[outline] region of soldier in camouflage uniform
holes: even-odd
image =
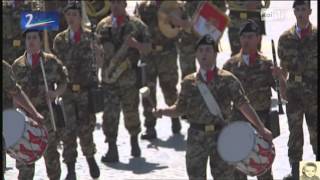
[[[76,179],[75,167],[77,152],[77,136],[79,137],[81,146],[83,153],[87,160],[90,169],[90,173],[93,178],[99,177],[100,173],[99,168],[95,160],[94,155],[96,152],[96,147],[92,137],[96,122],[95,114],[89,111],[90,108],[88,102],[88,92],[92,79],[91,67],[93,59],[90,46],[91,38],[91,31],[88,29],[81,26],[81,22],[82,16],[80,3],[70,3],[65,8],[64,13],[69,26],[70,27],[60,33],[55,37],[53,48],[55,55],[61,60],[68,70],[69,83],[66,91],[63,96],[66,114],[68,119],[69,127],[67,127],[64,139],[64,149],[63,153],[64,161],[67,165],[68,170],[67,179]]]
[[[150,95],[153,102],[156,104],[156,94],[157,78],[159,78],[159,82],[163,93],[166,104],[169,106],[173,105],[177,98],[177,90],[176,86],[178,82],[177,55],[177,50],[175,44],[175,38],[170,39],[163,35],[158,26],[158,18],[157,14],[160,6],[162,2],[158,1],[142,1],[136,8],[135,14],[147,25],[152,36],[152,51],[148,57],[148,61],[146,63],[146,71],[147,85],[151,91]],[[156,118],[152,114],[152,106],[148,100],[144,97],[143,102],[145,120],[144,125],[146,128],[146,132],[140,137],[143,139],[153,139],[157,138],[155,127],[156,123]],[[180,121],[173,118],[172,121],[172,132],[175,134],[180,132],[181,128]]]
[[[220,132],[225,125],[230,121],[231,103],[243,113],[258,129],[262,136],[271,141],[272,135],[264,126],[250,105],[239,80],[231,73],[227,71],[216,68],[216,57],[218,49],[213,39],[209,35],[205,35],[196,45],[197,51],[196,55],[200,66],[200,70],[185,77],[181,85],[181,91],[175,104],[169,108],[156,110],[154,113],[158,118],[164,115],[174,117],[184,114],[187,114],[190,125],[188,133],[186,156],[186,163],[188,175],[190,180],[199,179],[206,179],[206,170],[208,157],[210,157],[210,161],[211,173],[214,179],[226,179],[230,180],[235,179],[233,175],[234,168],[221,159],[217,153],[217,139]],[[218,103],[222,113],[222,118],[211,114],[200,92],[197,87],[197,81],[206,83],[208,88]]]
[[[4,59],[10,64],[12,64],[14,60],[20,56],[24,51],[23,41],[20,41],[23,39],[21,34],[22,30],[20,26],[20,14],[22,11],[31,10],[31,3],[28,1],[6,0],[2,0],[2,16],[3,14],[2,21],[3,25],[2,30],[2,35],[3,39],[2,44],[2,53],[3,51],[2,58]]]
[[[103,131],[106,137],[106,142],[110,143],[108,151],[104,157],[101,158],[102,162],[118,162],[119,160],[116,142],[118,133],[118,128],[120,117],[120,111],[123,111],[125,126],[131,137],[131,155],[135,157],[140,157],[141,153],[138,141],[138,135],[141,131],[138,107],[139,105],[139,90],[137,86],[137,81],[138,77],[137,70],[137,63],[140,58],[144,58],[151,48],[150,41],[150,36],[147,27],[142,21],[135,17],[129,16],[125,10],[127,4],[126,1],[110,1],[111,7],[111,14],[99,22],[97,26],[97,39],[102,47],[103,55],[102,59],[98,53],[97,56],[97,63],[98,67],[102,67],[102,86],[105,92],[103,122]],[[123,73],[117,73],[121,71]]]
[[[8,108],[13,108],[13,102],[14,100],[15,104],[22,108],[28,113],[31,118],[39,123],[42,123],[43,117],[35,108],[32,104],[31,102],[24,92],[22,91],[20,86],[16,84],[16,81],[13,74],[11,67],[6,61],[2,60],[2,78],[3,82],[2,93],[3,100],[2,101],[2,106],[3,110],[10,109]],[[4,138],[2,136],[3,140],[2,156],[3,158],[3,176],[4,176],[6,164],[5,142]]]
[[[182,79],[187,75],[196,72],[195,52],[195,46],[194,42],[196,42],[199,37],[195,34],[184,30],[179,33],[179,38],[177,44],[177,45],[179,52],[179,60],[181,71],[181,79]],[[202,1],[186,1],[183,7],[183,14],[182,18],[185,20],[191,21],[193,16],[195,13],[200,3],[204,2]],[[212,0],[214,1],[210,1],[223,12],[227,11],[226,10],[226,4],[224,0]],[[190,25],[186,27],[190,29]]]
[[[17,83],[19,83],[23,89],[30,98],[31,101],[34,105],[44,117],[44,125],[48,131],[48,144],[47,149],[44,155],[48,176],[50,180],[59,180],[61,172],[59,152],[57,150],[57,145],[59,141],[59,135],[62,129],[57,128],[56,133],[53,129],[50,119],[50,115],[46,99],[52,101],[59,96],[65,91],[67,82],[67,74],[66,69],[58,59],[53,55],[41,51],[41,31],[33,29],[29,29],[24,33],[26,44],[26,52],[21,56],[15,60],[12,66],[13,71],[16,76]],[[24,180],[33,179],[35,164],[25,165],[17,161],[16,166],[19,171],[18,179]],[[43,77],[40,65],[41,59],[43,62],[49,90],[47,93],[45,91]],[[57,89],[53,90],[55,82],[57,85]]]
[[[251,19],[255,20],[257,24],[261,27],[261,32],[260,30],[261,35],[265,34],[265,23],[261,18],[261,12],[263,8],[268,8],[270,5],[270,0],[256,1],[237,1],[227,0],[228,7],[229,11],[230,22],[228,30],[229,39],[231,50],[231,56],[235,55],[236,54],[240,51],[241,46],[240,45],[239,36],[238,32],[239,32],[240,25],[249,19]],[[261,47],[261,43],[259,43],[258,48],[260,51]],[[261,3],[264,2],[264,4]]]
[[[262,121],[266,125],[267,121],[271,121],[269,115],[271,107],[271,95],[272,97],[271,87],[275,89],[275,79],[272,75],[278,73],[277,76],[281,77],[280,80],[280,92],[284,93],[285,89],[285,80],[281,73],[279,68],[272,65],[272,61],[267,59],[267,57],[258,52],[257,48],[261,37],[259,31],[259,27],[253,20],[249,20],[244,23],[240,29],[240,42],[242,47],[241,51],[230,59],[224,64],[223,69],[231,72],[239,79],[242,84],[250,103],[255,110]],[[264,175],[258,176],[258,180],[268,180],[273,179],[272,173],[270,168]],[[238,171],[235,171],[235,175],[236,179],[247,179],[247,176]],[[244,117],[240,119],[246,119]]]
[[[318,79],[318,58],[317,46],[318,32],[316,27],[312,25],[309,19],[311,12],[310,1],[295,1],[293,5],[294,11],[297,21],[296,25],[295,25],[281,35],[278,44],[278,53],[280,60],[280,64],[284,71],[285,77],[289,74],[287,81],[287,92],[288,103],[286,106],[286,110],[290,134],[288,144],[288,151],[289,161],[291,165],[291,174],[286,179],[298,179],[299,175],[299,163],[302,159],[303,149],[303,131],[302,127],[303,121],[303,115],[305,115],[306,122],[310,136],[310,141],[314,153],[317,153],[317,129],[318,115],[317,111],[318,107],[317,97]]]

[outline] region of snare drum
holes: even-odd
[[[43,126],[32,123],[28,117],[21,111],[12,109],[7,110],[3,111],[3,134],[5,141],[6,146],[5,147],[8,154],[13,158],[26,164],[32,164],[42,156],[46,149],[48,141],[48,134],[47,130]]]
[[[218,153],[223,160],[230,164],[235,166],[239,170],[244,173],[251,176],[258,176],[264,174],[271,166],[275,157],[275,149],[273,143],[269,143],[260,136],[251,125],[247,122],[239,121],[231,123],[223,129],[219,135],[218,139],[217,148]]]

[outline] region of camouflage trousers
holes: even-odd
[[[260,111],[256,111],[258,116],[259,116],[260,120],[264,123],[265,126],[267,122],[267,121],[269,118],[269,109],[265,109],[267,110]],[[272,168],[271,168],[263,174],[259,176],[257,176],[257,179],[260,180],[272,180],[273,178],[272,172]],[[236,169],[234,173],[234,175],[235,179],[240,180],[247,180],[247,175],[243,174],[243,173]]]
[[[63,154],[63,158],[65,163],[75,163],[78,154],[77,151],[77,137],[79,137],[80,143],[81,148],[84,156],[87,157],[93,157],[96,152],[96,146],[94,142],[93,135],[94,127],[95,129],[96,119],[95,114],[89,112],[88,99],[88,91],[83,91],[78,93],[66,92],[64,96],[64,106],[67,118],[65,121],[66,126],[65,131],[63,137],[63,147],[64,145]]]
[[[217,142],[219,131],[214,132],[210,132],[210,133],[189,128],[188,133],[187,145],[186,154],[186,162],[187,172],[190,180],[202,180],[207,179],[206,172],[207,162],[209,156],[210,163],[211,173],[214,179],[221,180],[231,180],[235,179],[233,173],[234,175],[234,168],[221,159],[217,152]]]
[[[296,163],[302,160],[303,148],[304,140],[303,129],[302,124],[303,126],[303,115],[305,115],[306,123],[309,131],[310,137],[310,143],[312,147],[314,155],[318,152],[317,149],[318,144],[317,143],[317,134],[318,112],[317,92],[312,92],[303,88],[293,90],[287,89],[288,104],[286,106],[286,111],[288,120],[289,130],[288,151],[289,161],[292,165],[292,163]],[[304,89],[303,93],[301,93],[301,89]]]
[[[57,132],[54,132],[53,129],[50,119],[50,113],[47,111],[39,111],[45,118],[43,122],[48,131],[48,143],[47,148],[43,156],[44,156],[45,163],[47,172],[47,174],[50,180],[60,180],[61,171],[60,162],[60,155],[57,149],[57,146],[60,140],[61,134],[63,131],[63,129],[57,129]],[[19,171],[18,178],[20,180],[32,180],[34,176],[35,168],[35,164],[26,165],[18,161],[16,161],[16,167]]]
[[[194,45],[186,45],[184,46],[179,48],[179,60],[181,71],[181,79],[182,79],[187,75],[196,72],[196,62],[195,49]]]
[[[150,96],[155,105],[157,104],[156,95],[157,78],[159,78],[159,82],[164,96],[165,102],[169,107],[174,104],[177,98],[177,90],[176,86],[178,82],[177,59],[177,53],[174,51],[166,51],[166,52],[154,54],[150,55],[150,59],[147,64],[146,69],[146,79],[147,85],[150,89]],[[144,97],[143,102],[145,120],[144,125],[146,128],[155,127],[156,123],[156,119],[152,113],[152,106],[148,100]]]
[[[262,20],[261,22],[261,17],[260,13],[247,13],[247,18],[241,18],[240,16],[240,12],[236,11],[232,11],[229,13],[230,21],[230,25],[228,29],[228,34],[231,51],[231,56],[235,55],[235,54],[239,53],[240,49],[241,49],[239,32],[241,24],[245,22],[249,19],[251,19],[255,21],[259,25],[261,30],[261,34],[265,34],[265,24]],[[262,49],[261,48],[261,41],[258,46],[258,50]]]
[[[137,87],[135,86],[121,87],[109,85],[102,85],[105,92],[104,106],[103,121],[102,125],[103,131],[106,137],[106,142],[116,142],[118,134],[118,129],[120,117],[120,111],[122,110],[124,118],[124,123],[126,128],[131,136],[138,135],[141,131],[139,113],[138,106],[139,108],[139,92]]]

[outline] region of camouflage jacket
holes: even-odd
[[[9,94],[9,92],[11,93],[15,93],[21,90],[20,88],[21,87],[17,85],[13,75],[13,72],[10,65],[6,62],[3,59],[2,64],[2,82],[3,80],[2,87],[2,97],[3,97],[2,101],[2,105],[3,109],[11,108],[13,107],[12,98]]]
[[[19,83],[24,91],[30,99],[32,103],[36,108],[40,110],[47,109],[47,105],[45,95],[45,88],[40,64],[36,67],[33,70],[31,66],[27,61],[27,53],[25,52],[22,56],[16,59],[12,66],[13,72],[15,73],[17,82]],[[44,59],[44,67],[46,74],[46,79],[48,84],[48,88],[52,90],[55,83],[58,85],[62,84],[67,83],[67,75],[66,68],[62,65],[61,61],[57,59],[54,55],[43,52],[42,51],[40,56],[43,61]]]
[[[181,91],[176,102],[177,111],[188,116],[188,121],[191,123],[210,124],[219,123],[219,118],[211,114],[201,94],[196,85],[196,81],[204,81],[200,73],[198,72],[186,76],[181,84]],[[212,81],[207,85],[212,94],[216,100],[221,110],[223,116],[226,121],[230,120],[234,107],[240,107],[243,103],[247,103],[249,102],[245,94],[241,84],[237,78],[231,73],[225,70],[221,70],[219,69],[216,75]]]
[[[174,51],[176,50],[175,45],[175,38],[170,39],[163,35],[163,34],[160,30],[158,24],[158,12],[159,8],[156,3],[156,1],[143,1],[139,4],[137,4],[135,11],[135,15],[139,18],[147,25],[152,38],[151,41],[153,49],[154,49],[158,48],[155,46],[162,46],[162,49],[166,51]]]
[[[257,6],[257,8],[255,9],[250,8],[249,5],[250,3],[255,2],[253,1],[242,1],[226,0],[228,5],[228,9],[234,11],[239,11],[256,12],[260,12],[262,8],[269,8],[270,4],[270,0],[267,0],[255,1],[256,2]],[[264,4],[261,3],[264,2]]]
[[[302,85],[306,88],[311,89],[317,92],[318,76],[318,54],[317,50],[318,42],[318,32],[316,27],[312,26],[311,32],[305,39],[301,40],[296,33],[296,29],[294,25],[293,27],[286,31],[280,36],[278,44],[278,55],[280,59],[280,64],[283,69],[289,73],[289,79],[287,83],[287,89],[298,88]]]
[[[109,65],[112,58],[118,51],[125,41],[125,40],[129,35],[133,37],[138,41],[142,43],[150,43],[150,34],[148,33],[148,29],[146,25],[139,19],[135,17],[127,15],[123,23],[120,27],[116,27],[112,24],[114,24],[112,14],[99,22],[97,26],[96,32],[98,43],[102,45],[104,50],[104,62],[102,70],[102,81],[104,81],[105,75],[105,71]],[[129,59],[131,63],[131,68],[127,69],[119,78],[116,83],[121,86],[130,86],[135,84],[137,80],[137,75],[135,69],[137,67],[137,63],[140,58],[142,59],[145,57],[140,56],[138,50],[130,47],[127,51],[123,52],[124,54],[119,53],[125,59]],[[119,61],[123,61],[123,59],[119,59]]]
[[[256,110],[266,110],[270,109],[272,92],[271,94],[271,87],[275,87],[275,82],[270,67],[273,65],[271,60],[259,53],[258,54],[255,64],[247,66],[244,61],[242,57],[242,53],[238,53],[230,59],[224,64],[223,69],[229,71],[235,75],[239,79],[242,84],[248,98],[249,98],[251,106]]]
[[[61,60],[68,70],[68,76],[71,83],[78,84],[85,87],[89,86],[90,82],[90,76],[92,72],[92,68],[93,53],[90,46],[91,38],[91,31],[86,28],[81,28],[81,35],[80,42],[76,44],[73,40],[73,37],[71,37],[71,31],[69,28],[59,33],[55,38],[53,46],[54,54]]]

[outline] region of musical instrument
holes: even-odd
[[[174,16],[180,18],[181,18],[182,14],[181,8],[181,2],[177,1],[162,1],[158,11],[157,14],[158,19],[158,23],[159,29],[164,36],[170,39],[176,37],[181,30],[181,28],[173,25],[170,21],[170,17]]]
[[[271,166],[275,157],[275,149],[273,143],[269,143],[260,136],[255,130],[248,122],[241,121],[237,121],[231,123],[223,129],[219,135],[217,145],[217,149],[218,153],[223,160],[230,164],[234,166],[239,170],[244,173],[251,176],[258,176],[264,174]]]
[[[3,138],[4,136],[6,146],[5,147],[8,154],[13,158],[26,164],[32,164],[37,160],[41,158],[46,149],[48,142],[48,133],[44,126],[31,122],[30,118],[25,115],[22,111],[13,109],[8,109],[3,111]]]
[[[208,34],[216,41],[214,42],[218,42],[227,26],[228,26],[229,22],[230,21],[228,17],[214,5],[210,2],[209,1],[205,1],[203,2],[198,7],[198,8],[193,16],[192,20],[193,28],[194,31],[197,35],[202,36]]]
[[[110,9],[110,4],[109,0],[103,0],[104,5],[103,8],[97,11],[95,7],[94,3],[98,3],[98,1],[92,0],[87,0],[82,2],[86,3],[85,4],[85,11],[87,12],[88,16],[93,17],[97,17],[101,16],[102,17],[107,15]]]

